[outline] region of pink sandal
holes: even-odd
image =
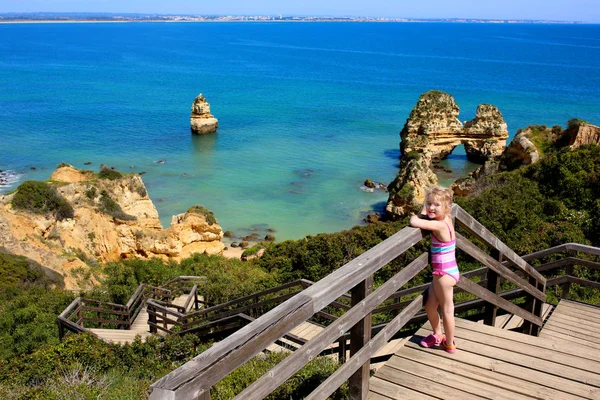
[[[453,343],[454,344],[450,345],[446,342],[446,338],[444,337],[441,342],[446,352],[450,353],[452,354],[456,352],[456,343],[453,339]]]
[[[423,347],[428,348],[439,346],[444,338],[445,337],[439,338],[436,335],[432,333],[420,341],[420,345]]]

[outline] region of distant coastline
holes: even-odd
[[[352,22],[357,23],[361,22],[402,23],[459,23],[482,24],[594,24],[590,22],[575,21],[537,20],[509,19],[483,19],[461,18],[434,19],[420,18],[365,17],[339,17],[317,16],[298,16],[246,15],[233,16],[229,15],[176,15],[89,13],[5,13],[0,15],[0,23],[69,23],[126,22],[257,22]]]

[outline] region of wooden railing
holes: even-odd
[[[112,328],[129,329],[139,313],[145,306],[147,301],[151,299],[158,301],[162,300],[168,306],[174,295],[174,290],[181,291],[190,285],[193,280],[204,279],[200,277],[178,277],[168,282],[164,286],[173,288],[158,287],[146,284],[140,284],[126,305],[112,303],[81,297],[76,298],[57,318],[60,340],[64,337],[67,332],[79,333],[88,332],[91,325],[102,328],[107,326]],[[201,302],[197,293],[197,285],[193,285],[188,297],[186,307],[193,305],[197,310]]]
[[[304,345],[239,394],[236,399],[261,399],[265,397],[331,344],[350,332],[350,358],[307,398],[314,399],[325,399],[345,381],[349,381],[349,390],[351,399],[366,399],[368,391],[369,359],[420,311],[423,305],[424,293],[419,294],[372,337],[371,314],[384,302],[397,294],[398,289],[411,280],[428,265],[428,253],[423,253],[373,292],[373,274],[422,240],[425,234],[419,229],[407,227],[392,236],[242,328],[195,358],[151,385],[150,399],[210,399],[210,388],[226,376],[279,338],[287,334],[296,326],[309,319],[349,291],[352,307]],[[496,311],[500,308],[519,316],[531,324],[529,332],[535,335],[542,324],[541,305],[545,300],[546,279],[529,264],[463,210],[455,205],[452,211],[457,224],[490,248],[491,255],[477,247],[461,235],[457,233],[457,247],[479,261],[488,269],[485,288],[463,277],[458,284],[459,288],[475,295],[486,302],[486,323],[494,320]],[[520,308],[499,294],[500,279],[508,280],[529,299],[525,308]]]
[[[559,269],[565,269],[564,273],[560,276],[547,280],[547,286],[562,286],[561,298],[568,299],[572,283],[591,288],[600,289],[600,283],[583,279],[574,275],[576,266],[584,267],[587,269],[600,270],[600,263],[578,258],[577,257],[578,252],[591,255],[600,256],[600,248],[574,243],[568,243],[524,256],[523,259],[531,261],[559,253],[566,253],[571,256],[548,262],[535,267],[538,272],[547,272]]]

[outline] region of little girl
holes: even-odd
[[[455,257],[456,238],[450,212],[452,205],[452,194],[451,190],[435,187],[428,191],[425,197],[425,203],[420,216],[413,215],[410,220],[410,224],[414,227],[431,231],[431,238],[432,242],[430,252],[433,271],[433,281],[429,289],[425,307],[429,321],[434,332],[419,342],[424,347],[430,347],[442,345],[448,353],[455,353],[456,349],[454,338],[455,323],[454,316],[453,288],[459,279],[459,273]],[[438,304],[441,308],[445,336],[443,335],[438,312]]]

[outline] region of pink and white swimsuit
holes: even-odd
[[[446,221],[444,221],[448,228],[452,240],[448,242],[442,242],[432,233],[432,241],[430,250],[431,258],[431,263],[433,270],[433,275],[449,275],[454,278],[458,283],[459,279],[459,272],[455,256],[456,238],[453,238],[452,232]]]

